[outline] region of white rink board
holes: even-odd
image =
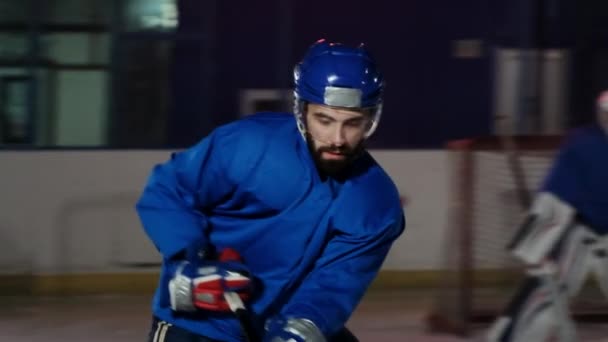
[[[97,150],[81,151],[0,151],[0,258],[0,273],[56,273],[90,271],[115,271],[125,264],[158,262],[157,252],[141,230],[133,207],[153,165],[168,158],[171,150],[127,150],[113,151]],[[447,214],[447,154],[443,151],[376,151],[371,153],[382,164],[398,186],[401,193],[407,200],[407,226],[405,234],[396,242],[382,269],[401,270],[423,270],[436,268]]]

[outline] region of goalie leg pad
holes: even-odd
[[[557,281],[561,286],[565,287],[569,297],[574,297],[579,293],[590,271],[594,268],[595,260],[592,250],[592,246],[596,244],[599,237],[584,225],[577,224],[565,235],[558,249],[554,252],[552,257],[558,265]]]
[[[592,261],[591,271],[595,278],[600,289],[605,297],[608,298],[608,236],[603,236],[602,238],[598,237],[596,241],[590,248],[589,254]]]
[[[546,258],[559,242],[564,234],[571,228],[575,214],[574,208],[551,193],[545,192],[537,196],[525,221],[512,240],[508,245],[508,249],[515,256],[521,260],[526,264],[533,265],[539,264]]]
[[[507,308],[503,316],[499,317],[487,334],[487,342],[513,342],[546,341],[553,337],[562,342],[575,341],[576,332],[567,312],[564,300],[566,298],[565,294],[560,296],[551,277],[528,277]]]

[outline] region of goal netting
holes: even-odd
[[[443,263],[433,307],[426,320],[431,331],[455,333],[463,335],[470,333],[476,323],[487,323],[494,319],[506,305],[524,276],[522,265],[506,252],[505,247],[523,220],[531,198],[538,189],[551,166],[562,140],[561,136],[521,136],[517,137],[491,137],[451,142],[448,146],[450,164],[449,217],[441,252]],[[574,305],[575,316],[597,315],[608,312],[603,304],[599,308],[598,303],[602,297],[594,286],[587,286]]]

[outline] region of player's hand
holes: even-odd
[[[301,318],[276,318],[268,321],[265,328],[266,332],[263,338],[262,342],[308,342],[312,341],[317,342],[325,342],[326,339],[322,333],[312,321]]]
[[[244,302],[250,298],[252,280],[250,272],[246,266],[241,262],[240,255],[234,249],[224,249],[217,260],[207,260],[199,258],[178,262],[175,274],[169,282],[169,291],[171,307],[175,311],[193,311],[200,309],[222,312],[231,311],[224,297],[224,292],[236,292]]]

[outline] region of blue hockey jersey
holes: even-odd
[[[575,131],[565,142],[543,186],[543,190],[551,192],[574,207],[584,222],[600,234],[608,234],[608,137],[599,126],[589,126]]]
[[[137,206],[144,229],[166,260],[196,240],[204,240],[219,248],[232,247],[241,253],[245,262],[259,282],[258,293],[249,306],[260,329],[266,319],[280,315],[311,319],[325,334],[330,335],[342,328],[378,271],[392,243],[403,231],[405,223],[397,189],[389,177],[367,152],[356,160],[346,180],[323,179],[319,176],[312,157],[296,126],[293,115],[278,113],[263,113],[250,116],[218,128],[192,148],[172,155],[170,160],[154,168]],[[232,316],[201,311],[194,314],[174,314],[159,293],[166,288],[170,275],[165,261],[153,305],[153,312],[160,319],[208,337],[224,341],[239,341],[241,334],[238,323]]]

